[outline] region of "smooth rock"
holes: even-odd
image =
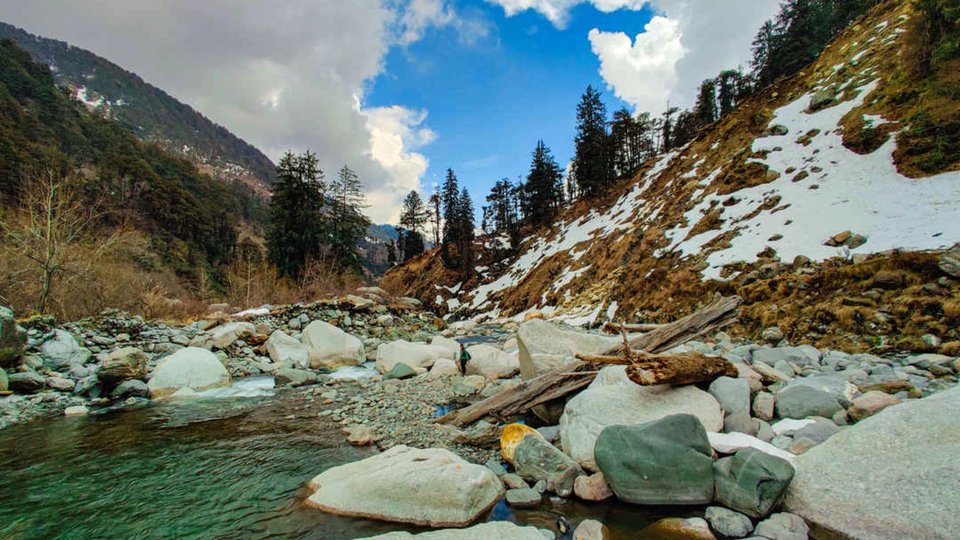
[[[151,394],[148,384],[138,379],[129,379],[122,382],[114,388],[110,395],[112,399],[121,400],[133,397],[149,398]]]
[[[546,489],[555,492],[561,496],[567,496],[573,492],[575,479],[584,473],[579,465],[559,449],[548,442],[540,436],[529,436],[524,438],[515,449],[512,462],[518,475],[525,479],[536,482],[542,480],[546,482]]]
[[[723,507],[715,506],[709,506],[705,512],[705,518],[710,524],[713,530],[726,537],[733,538],[741,538],[746,536],[752,532],[754,528],[751,519],[743,514]]]
[[[501,434],[500,443],[501,456],[509,463],[514,464],[514,457],[517,446],[528,436],[541,437],[543,436],[536,430],[524,424],[516,423],[512,423],[504,427]]]
[[[86,416],[89,411],[87,407],[82,405],[74,406],[67,407],[64,411],[64,416]]]
[[[759,523],[755,529],[754,533],[758,536],[772,540],[807,540],[808,536],[809,528],[803,519],[793,514],[783,512],[771,515],[768,519]]]
[[[530,379],[542,373],[573,362],[577,353],[588,354],[600,354],[620,344],[620,338],[611,337],[588,333],[565,326],[538,319],[533,319],[522,324],[518,330],[517,337],[520,354],[519,358],[520,370],[523,379]]]
[[[295,387],[307,385],[316,383],[318,379],[316,373],[308,370],[285,368],[274,371],[275,386],[279,387],[288,386]]]
[[[399,444],[382,453],[363,460],[331,468],[312,479],[308,485],[314,492],[305,502],[309,506],[335,514],[398,522],[431,527],[463,527],[473,522],[495,505],[504,492],[499,479],[487,467],[472,464],[444,449],[418,449]]]
[[[523,488],[519,489],[511,489],[506,492],[505,498],[508,505],[519,508],[531,508],[540,505],[542,501],[542,497],[541,493],[530,488]]]
[[[749,416],[751,403],[750,400],[750,388],[747,380],[739,378],[733,378],[724,376],[716,379],[709,385],[709,393],[714,396],[724,412],[725,417],[740,413]]]
[[[17,324],[12,310],[4,306],[0,306],[0,368],[12,368],[16,365],[16,361],[22,356],[27,340],[26,332]]]
[[[617,425],[604,428],[596,442],[596,461],[610,487],[620,500],[637,504],[664,505],[706,504],[713,500],[714,486],[712,450],[705,428],[696,416],[677,413],[655,421],[633,426]]]
[[[525,480],[522,479],[519,475],[512,473],[507,473],[500,477],[500,478],[504,485],[508,489],[524,489],[530,487]]]
[[[446,356],[442,357],[451,360],[456,360],[459,358],[460,348],[459,350],[460,345],[456,340],[438,335],[431,338],[430,344],[431,346],[443,348],[446,352]]]
[[[301,336],[302,343],[309,350],[310,367],[315,369],[322,368],[331,369],[362,364],[365,359],[364,348],[361,340],[328,323],[321,321],[313,321],[303,329]]]
[[[77,384],[72,380],[57,376],[46,378],[46,386],[51,389],[62,392],[71,392]]]
[[[641,530],[637,537],[661,540],[716,540],[709,527],[708,523],[703,518],[664,518]]]
[[[795,458],[792,454],[758,438],[744,433],[716,433],[708,432],[708,437],[712,448],[719,454],[734,454],[743,449],[748,448],[753,448],[774,456],[790,461]]]
[[[389,372],[397,363],[404,363],[411,367],[428,369],[433,366],[436,361],[442,358],[447,358],[447,350],[442,346],[437,346],[420,343],[413,343],[403,340],[382,344],[378,347],[375,367],[382,374]]]
[[[444,358],[440,358],[435,361],[429,372],[429,380],[435,380],[444,377],[450,377],[460,375],[458,364],[452,360]]]
[[[443,529],[416,534],[398,531],[372,537],[368,537],[360,540],[407,540],[411,539],[428,540],[547,540],[547,538],[541,530],[531,526],[521,526],[505,521],[492,521],[466,528],[458,529]]]
[[[673,387],[668,385],[642,386],[632,383],[628,385],[620,385],[590,388],[573,397],[566,405],[559,423],[562,448],[584,468],[595,471],[598,467],[594,457],[594,447],[601,431],[609,425],[636,425],[660,419],[675,414],[691,414],[697,417],[708,431],[719,432],[723,427],[723,416],[719,405],[714,397],[692,385]]]
[[[733,456],[717,460],[713,465],[715,474],[716,500],[725,506],[755,518],[763,518],[779,505],[794,474],[794,468],[788,461],[753,448],[746,448],[739,451]]]
[[[22,372],[12,373],[7,376],[8,380],[9,389],[15,393],[20,394],[33,394],[42,390],[46,384],[46,379],[42,376],[35,372]]]
[[[484,344],[468,347],[467,352],[472,356],[466,367],[467,375],[480,375],[489,380],[494,380],[511,377],[519,372],[519,360],[516,354],[507,353],[493,346]]]
[[[848,413],[851,419],[858,421],[873,415],[890,406],[900,403],[900,399],[895,396],[879,391],[876,390],[867,392],[861,396],[854,399]]]
[[[371,427],[364,425],[355,425],[344,429],[347,433],[347,442],[352,445],[357,446],[364,446],[371,445],[379,439]]]
[[[784,507],[809,521],[816,531],[827,531],[839,536],[884,539],[905,538],[918,539],[953,538],[960,529],[960,489],[960,463],[957,459],[957,450],[960,446],[960,387],[954,387],[928,397],[892,406],[843,430],[796,459],[797,474],[788,491]]]
[[[614,495],[613,491],[611,490],[604,477],[602,472],[598,472],[588,476],[580,476],[575,479],[574,486],[574,492],[578,498],[589,501],[596,502],[600,502],[608,499]]]
[[[82,348],[72,334],[64,330],[56,329],[52,331],[52,336],[39,347],[40,355],[43,359],[44,365],[55,370],[67,369],[71,367],[86,364],[91,357],[91,353],[88,349]]]
[[[774,417],[775,407],[775,396],[768,392],[758,392],[754,398],[752,407],[753,415],[762,420],[769,422]]]
[[[162,359],[156,367],[147,383],[152,398],[165,397],[184,387],[189,387],[198,392],[212,388],[227,386],[231,385],[231,376],[215,354],[205,349],[194,347],[186,347]]]
[[[776,410],[779,417],[784,418],[802,419],[812,416],[830,417],[842,408],[834,396],[824,391],[805,385],[789,386],[779,391],[776,395]]]
[[[5,392],[9,390],[9,381],[8,376],[5,370],[0,366],[0,392]]]
[[[133,379],[146,380],[148,357],[143,351],[135,347],[124,347],[113,351],[102,361],[96,375],[109,390],[126,379]]]
[[[609,529],[598,520],[587,519],[580,522],[573,532],[572,540],[605,540],[611,537]]]
[[[266,348],[269,356],[274,363],[280,364],[287,368],[300,369],[307,369],[310,365],[310,352],[308,348],[299,341],[280,330],[277,330],[273,332],[265,343]]]
[[[218,349],[224,349],[236,341],[256,333],[256,328],[253,324],[246,322],[232,322],[215,327],[210,338],[214,347]]]

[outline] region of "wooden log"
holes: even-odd
[[[578,360],[603,364],[628,365],[626,372],[629,379],[640,385],[672,384],[677,385],[710,382],[721,376],[738,377],[738,371],[732,363],[722,357],[713,357],[691,352],[671,355],[653,355],[642,353],[618,357],[577,355]]]
[[[666,324],[642,323],[615,324],[610,321],[603,326],[603,331],[610,333],[617,334],[621,333],[621,331],[644,333],[660,329]]]
[[[503,391],[484,400],[451,412],[434,421],[438,423],[464,426],[490,415],[503,419],[524,412],[547,402],[564,397],[589,385],[596,376],[595,372],[602,368],[605,363],[576,361],[526,381],[512,389]],[[718,298],[709,305],[689,316],[642,335],[631,338],[627,344],[616,346],[602,356],[618,355],[621,359],[629,351],[643,351],[656,354],[677,346],[697,337],[715,331],[732,323],[735,319],[736,309],[740,302],[740,297]]]

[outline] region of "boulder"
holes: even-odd
[[[413,368],[402,362],[394,365],[392,369],[383,375],[383,380],[402,379],[407,379],[417,375],[417,371]]]
[[[0,366],[0,392],[7,392],[9,389],[9,380],[6,371]]]
[[[808,536],[809,528],[802,518],[790,513],[778,513],[772,515],[766,520],[758,524],[754,532],[758,537],[766,538],[772,540],[807,540]]]
[[[643,538],[673,540],[716,540],[709,527],[708,523],[703,518],[663,518],[641,530],[636,538]]]
[[[99,380],[110,390],[125,379],[135,379],[146,380],[148,357],[143,351],[135,347],[125,347],[112,351],[101,363],[97,375]]]
[[[23,353],[27,339],[26,333],[22,328],[18,326],[14,318],[14,312],[6,307],[0,305],[0,368],[10,368],[15,366],[16,362]]]
[[[718,403],[711,395],[692,385],[673,387],[668,385],[640,386],[632,382],[628,385],[601,386],[587,389],[570,400],[565,407],[559,423],[562,449],[583,467],[590,470],[597,470],[597,464],[594,458],[594,447],[601,431],[609,425],[635,425],[660,419],[675,414],[689,414],[697,416],[707,431],[720,432],[723,426],[723,417]]]
[[[225,349],[235,341],[252,335],[256,332],[256,328],[252,323],[244,322],[232,322],[216,327],[211,334],[211,342],[214,347],[218,349]]]
[[[433,337],[430,342],[430,345],[443,348],[447,354],[443,357],[452,360],[456,360],[459,356],[459,350],[460,344],[455,340],[439,335]]]
[[[573,532],[572,540],[605,540],[612,537],[608,528],[599,521],[591,519],[587,519],[580,522],[580,523]]]
[[[24,372],[12,373],[7,376],[8,380],[9,389],[15,393],[22,394],[33,394],[42,390],[46,384],[46,379],[34,371]]]
[[[547,538],[541,530],[531,526],[522,526],[506,521],[492,521],[466,528],[458,529],[443,529],[415,534],[399,531],[367,538],[362,540],[472,540],[485,539],[508,540],[543,540]]]
[[[138,379],[129,379],[122,382],[114,388],[110,395],[112,399],[121,400],[131,397],[136,397],[149,398],[151,393],[148,384]]]
[[[841,431],[796,459],[797,474],[789,489],[784,504],[785,508],[810,522],[815,532],[855,538],[907,538],[916,539],[953,538],[960,529],[960,489],[960,463],[957,459],[957,450],[960,446],[960,385],[928,397],[892,406]]]
[[[843,375],[836,373],[820,373],[794,379],[787,384],[786,387],[803,386],[808,386],[829,394],[836,398],[843,407],[849,406],[850,401],[859,395],[859,390],[857,386],[849,382]]]
[[[531,436],[542,438],[542,435],[536,430],[524,424],[514,423],[504,427],[501,433],[500,444],[501,457],[509,463],[513,464],[516,449],[525,438]]]
[[[447,349],[442,346],[436,346],[423,343],[412,343],[404,340],[400,340],[383,344],[378,347],[375,367],[381,374],[389,372],[397,363],[404,363],[411,367],[429,369],[439,359],[448,357]]]
[[[507,353],[493,346],[483,344],[469,347],[467,351],[472,358],[467,364],[466,370],[468,375],[480,375],[489,380],[494,380],[511,377],[519,372],[519,360],[516,354]]]
[[[336,327],[322,321],[312,321],[302,332],[301,340],[309,351],[310,367],[315,369],[320,368],[334,369],[346,366],[359,365],[363,363],[365,359],[364,349],[361,340]]]
[[[507,504],[513,507],[520,508],[531,508],[540,505],[542,501],[542,496],[540,492],[530,488],[521,488],[519,489],[511,489],[507,491],[505,496]]]
[[[456,376],[460,374],[458,365],[452,360],[444,358],[436,360],[429,373],[429,380],[435,380],[442,377]]]
[[[547,490],[553,491],[562,496],[567,496],[573,492],[574,482],[583,472],[579,465],[559,449],[548,442],[540,435],[524,437],[515,450],[511,462],[514,466],[518,475],[525,479],[533,481],[545,481]]]
[[[493,507],[503,494],[503,487],[496,475],[484,466],[472,464],[444,449],[418,449],[399,444],[382,453],[363,460],[328,469],[311,480],[307,486],[314,492],[305,502],[309,506],[334,514],[405,523],[421,526],[438,527],[462,527],[470,524]]]
[[[91,357],[91,352],[87,349],[80,347],[74,336],[65,330],[55,329],[49,339],[39,346],[39,351],[45,366],[55,370],[67,369],[87,363]]]
[[[278,369],[274,374],[275,386],[279,387],[286,386],[296,387],[317,383],[317,374],[309,370],[286,368]]]
[[[706,509],[705,514],[705,518],[710,524],[713,530],[722,535],[729,538],[741,538],[747,536],[754,529],[752,521],[746,515],[718,506],[711,506]]]
[[[591,334],[568,327],[538,319],[534,319],[521,324],[517,336],[520,354],[519,359],[521,376],[525,379],[530,379],[542,373],[574,362],[576,353],[589,354],[600,354],[620,344],[620,338]]]
[[[152,398],[169,396],[181,388],[188,387],[198,392],[211,388],[227,386],[231,385],[231,376],[215,354],[205,349],[194,347],[186,347],[162,359],[156,367],[147,383]]]
[[[300,369],[305,369],[310,367],[310,350],[299,341],[280,330],[276,330],[270,336],[265,344],[269,356],[274,363],[280,364],[287,368]]]
[[[848,412],[851,419],[858,421],[873,415],[890,406],[900,403],[900,399],[895,396],[877,390],[867,392],[861,396],[853,400],[852,405]]]
[[[733,456],[720,459],[713,464],[715,476],[716,500],[725,506],[755,518],[763,518],[779,505],[794,474],[793,466],[786,460],[761,451],[755,448],[746,448],[739,451]]]
[[[750,411],[750,388],[747,379],[724,377],[716,378],[709,386],[709,393],[714,396],[723,410],[725,416],[728,416],[739,413],[749,415]]]
[[[689,414],[674,414],[655,421],[633,426],[617,425],[604,428],[596,442],[596,462],[611,488],[620,500],[636,504],[669,505],[706,504],[714,499],[714,480],[712,451],[705,428],[697,417]]]
[[[46,382],[47,387],[53,390],[61,392],[72,392],[77,384],[72,380],[58,376],[50,376],[52,377],[47,377]]]
[[[835,413],[843,409],[834,396],[824,391],[805,385],[787,386],[776,394],[776,410],[779,417],[784,418],[802,419],[812,416],[819,416],[830,418]]]

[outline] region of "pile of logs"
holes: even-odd
[[[715,332],[735,321],[737,308],[742,300],[738,297],[716,298],[711,304],[691,315],[669,324],[646,327],[649,332],[628,338],[626,332],[633,328],[625,325],[620,328],[625,342],[599,356],[577,356],[578,361],[525,381],[515,388],[503,391],[482,401],[449,413],[437,419],[438,423],[464,426],[488,416],[504,419],[583,389],[591,383],[600,368],[607,364],[626,365],[628,378],[640,385],[665,384],[688,384],[710,381],[722,375],[737,377],[737,370],[730,362],[722,358],[705,356],[697,353],[686,353],[667,355],[660,354],[697,337]]]

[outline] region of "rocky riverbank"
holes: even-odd
[[[899,476],[878,474],[846,459],[870,448],[872,462],[933,473],[949,482],[960,474],[952,463],[910,458],[906,450],[879,443],[885,436],[929,445],[934,456],[942,446],[956,444],[959,359],[940,355],[874,356],[790,345],[776,327],[764,332],[765,343],[741,342],[722,332],[673,350],[723,357],[737,367],[738,377],[723,377],[701,385],[641,387],[627,378],[623,367],[604,368],[587,388],[563,401],[537,410],[540,417],[488,418],[461,428],[437,424],[434,419],[451,409],[507,391],[548,370],[572,361],[575,353],[599,354],[619,340],[540,320],[479,326],[469,322],[446,324],[408,299],[393,299],[378,289],[368,288],[346,297],[227,314],[228,306],[215,306],[208,317],[182,325],[153,323],[117,312],[57,327],[44,318],[16,322],[8,309],[2,312],[0,427],[53,414],[83,415],[96,408],[141,406],[151,399],[189,399],[204,390],[229,384],[233,377],[270,374],[299,417],[338,423],[350,444],[379,446],[392,465],[361,484],[380,497],[380,510],[337,506],[338,493],[357,491],[352,474],[319,475],[311,484],[319,510],[431,526],[469,526],[501,499],[516,509],[537,508],[545,497],[575,498],[594,503],[613,500],[639,505],[700,506],[699,518],[658,522],[649,534],[677,531],[699,538],[756,536],[774,539],[806,538],[810,526],[816,531],[925,530],[932,538],[955,523],[923,521],[953,497],[925,495],[924,483],[939,483],[919,473],[910,487],[915,497],[899,502],[899,515],[893,518],[856,488],[856,475],[884,478],[877,490],[901,491]],[[447,494],[451,500],[469,500],[471,511],[451,519],[441,496],[408,508],[390,496],[407,497],[411,490]],[[577,538],[605,538],[618,533],[590,520],[579,523]],[[826,512],[816,499],[821,492],[834,494],[845,512]],[[458,341],[465,342],[472,357],[465,376],[457,368]],[[449,481],[448,467],[473,474],[460,485]],[[543,532],[517,527],[504,532],[520,538]],[[463,486],[483,487],[482,497]],[[398,473],[410,468],[418,479]],[[819,471],[838,469],[826,479]]]

